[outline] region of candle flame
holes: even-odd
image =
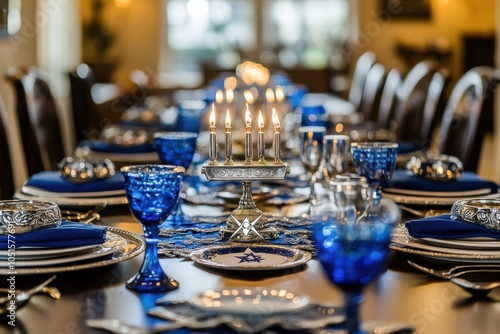
[[[233,90],[235,89],[237,85],[237,81],[236,77],[232,76],[228,77],[224,80],[224,88],[227,90]]]
[[[222,90],[221,91],[220,89],[216,91],[215,98],[216,103],[221,104],[223,102],[224,98],[224,96]]]
[[[266,94],[266,101],[269,103],[273,103],[275,100],[274,92],[273,92],[272,88],[267,88],[266,91],[265,96]]]
[[[226,125],[226,127],[230,127],[231,125],[231,121],[230,116],[229,109],[227,109],[226,117],[225,121]]]
[[[275,127],[280,126],[280,122],[275,108],[273,108],[272,111],[272,119]]]
[[[248,104],[247,102],[246,107],[246,111],[245,116],[246,126],[251,126],[252,121],[251,119],[251,115]]]
[[[245,90],[244,93],[244,97],[248,105],[249,104],[253,104],[255,100],[253,93],[249,90]]]
[[[264,122],[261,110],[259,110],[258,121],[258,127],[259,127],[263,128],[264,126]]]
[[[231,89],[227,89],[226,92],[226,99],[227,103],[232,103],[234,99],[234,91]]]
[[[278,102],[282,102],[285,98],[285,92],[283,87],[278,85],[277,87],[276,85],[275,91],[276,99]]]
[[[215,127],[215,104],[212,104],[212,110],[210,115],[209,120],[210,127]]]

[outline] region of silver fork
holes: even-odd
[[[434,269],[425,267],[408,260],[408,264],[422,271],[437,277],[446,279],[450,279],[465,274],[469,273],[488,272],[500,272],[500,265],[493,264],[489,265],[488,264],[474,265],[462,265],[453,267],[449,269],[441,270]]]

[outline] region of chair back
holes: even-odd
[[[446,105],[441,122],[437,145],[440,153],[451,155],[458,157],[463,163],[465,170],[476,171],[478,166],[481,148],[484,137],[485,117],[481,117],[485,99],[490,98],[493,94],[494,87],[498,84],[500,77],[499,73],[495,69],[485,66],[481,66],[472,68],[463,75],[454,86],[449,99]]]
[[[0,199],[3,200],[12,199],[14,192],[15,192],[14,175],[12,168],[12,163],[9,145],[9,138],[6,125],[7,123],[7,113],[2,100],[0,96]]]
[[[378,106],[380,102],[382,89],[384,81],[385,73],[385,69],[383,65],[377,63],[372,66],[367,75],[364,87],[360,106],[359,111],[363,116],[365,121],[374,121],[378,114]]]
[[[364,88],[366,79],[369,72],[371,68],[376,62],[376,57],[373,52],[367,51],[360,56],[357,61],[354,70],[353,74],[350,88],[349,92],[348,101],[354,106],[356,110],[359,110],[361,103]]]
[[[17,104],[16,111],[18,121],[21,132],[21,137],[29,176],[44,170],[53,170],[57,168],[57,165],[65,155],[63,139],[57,106],[55,100],[45,79],[40,71],[36,69],[31,69],[25,72],[17,68],[12,68],[7,71],[6,76],[7,80],[12,83],[16,93]]]
[[[92,69],[86,64],[79,64],[75,70],[69,73],[71,97],[73,127],[75,139],[75,143],[77,144],[83,140],[88,139],[92,137],[91,132],[98,127],[94,122],[97,116],[96,114],[96,108],[92,98],[91,89],[92,86],[95,82],[95,78]]]
[[[436,71],[437,67],[436,63],[429,61],[422,61],[414,66],[407,75],[404,80],[398,95],[394,120],[397,125],[397,131],[396,135],[399,141],[425,141],[429,138],[424,138],[420,137],[422,130],[422,124],[424,116],[424,107],[428,96],[429,86],[433,76]]]
[[[390,129],[390,121],[393,116],[396,99],[399,90],[402,84],[402,77],[401,73],[398,69],[394,68],[388,72],[383,88],[381,96],[379,110],[377,120],[377,128],[382,129]]]
[[[437,124],[437,118],[442,110],[440,106],[444,100],[443,98],[446,85],[449,81],[449,73],[446,69],[441,69],[434,74],[430,82],[426,100],[424,105],[420,136],[419,137],[420,140],[430,141]]]

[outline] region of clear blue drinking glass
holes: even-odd
[[[156,149],[159,155],[160,160],[162,164],[181,166],[186,170],[188,169],[193,159],[196,147],[197,133],[191,132],[158,132],[154,134],[154,141]],[[179,197],[174,207],[171,212],[170,216],[163,222],[172,226],[178,226],[190,222],[190,219],[183,213],[181,205],[182,199]]]
[[[157,247],[160,224],[168,217],[178,198],[182,186],[182,182],[185,169],[180,166],[158,165],[137,165],[121,167],[121,171],[125,178],[125,188],[130,210],[135,218],[143,225],[146,247],[144,260],[141,268],[138,273],[127,282],[127,288],[141,292],[157,292],[168,291],[178,288],[178,283],[163,272],[158,259]]]
[[[391,178],[395,168],[397,155],[398,144],[389,142],[360,142],[351,144],[351,152],[352,158],[357,174],[366,178],[371,190],[371,203],[370,212],[376,215],[380,208],[381,190]]]
[[[360,327],[359,306],[363,299],[362,290],[380,274],[385,271],[385,259],[388,252],[388,246],[390,242],[390,236],[395,224],[382,219],[350,223],[343,221],[334,214],[317,219],[313,229],[319,262],[330,281],[342,290],[346,311],[346,329],[348,334],[363,333]]]

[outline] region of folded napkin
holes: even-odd
[[[412,152],[425,150],[426,148],[424,145],[417,143],[413,141],[405,141],[401,142],[398,142],[398,146],[397,153],[398,155],[411,153]]]
[[[64,221],[58,226],[36,229],[25,233],[15,235],[16,249],[21,248],[33,247],[42,248],[57,248],[72,247],[99,244],[105,243],[106,237],[106,228],[102,226],[98,226],[90,224],[85,224],[67,221]],[[8,246],[8,235],[0,235],[0,250],[6,250]]]
[[[500,231],[486,228],[482,226],[451,219],[450,215],[439,215],[441,216],[423,218],[406,222],[405,225],[410,235],[417,238],[422,238],[453,239],[458,239],[476,237],[487,237],[500,239]]]
[[[387,188],[392,188],[409,190],[449,192],[466,191],[489,188],[493,194],[498,191],[498,185],[494,182],[485,180],[473,172],[466,171],[459,179],[452,181],[445,182],[435,181],[418,176],[410,175],[405,171],[397,170],[394,173],[391,179],[388,183]]]
[[[153,143],[146,143],[138,145],[125,146],[121,145],[114,144],[110,144],[103,140],[88,140],[80,143],[79,146],[84,147],[88,147],[93,151],[109,153],[128,154],[133,154],[155,152],[155,147]]]
[[[125,188],[125,180],[122,174],[118,172],[112,177],[101,179],[96,179],[81,183],[74,183],[62,177],[59,171],[45,171],[33,175],[26,181],[24,185],[48,191],[63,193],[96,192],[116,190],[121,190]]]

